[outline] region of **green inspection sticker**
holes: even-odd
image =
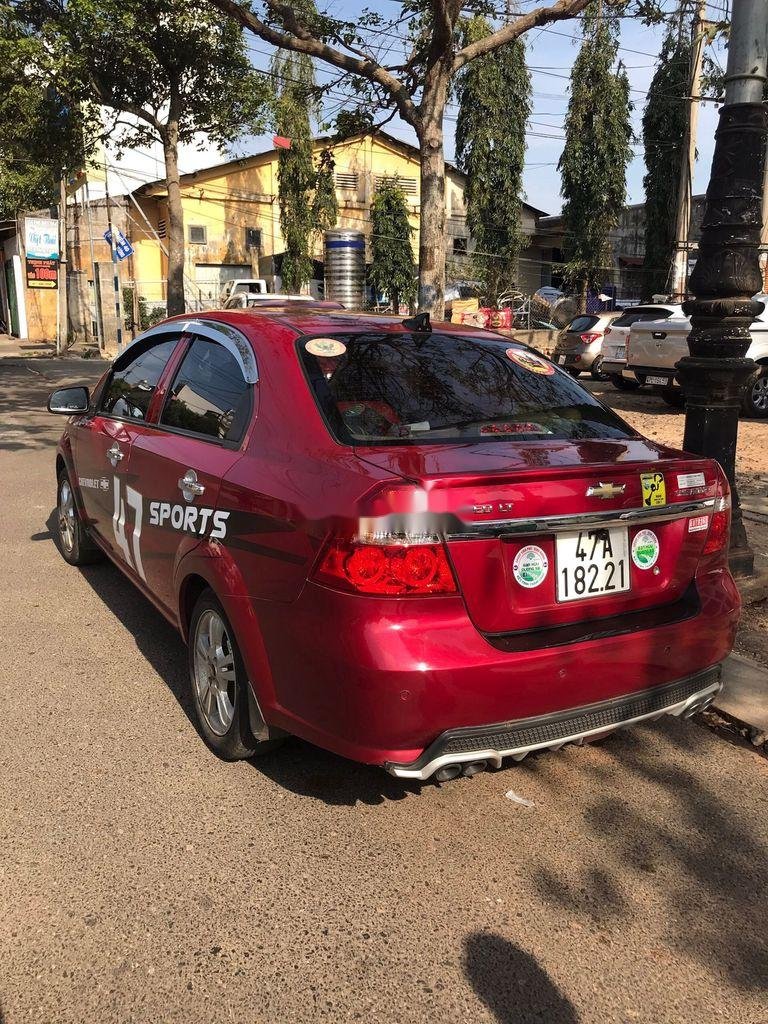
[[[529,589],[537,587],[545,580],[548,570],[548,559],[546,553],[539,547],[535,545],[527,545],[520,549],[516,555],[513,564],[513,573],[516,581],[523,587]]]
[[[638,568],[646,570],[652,568],[656,563],[659,555],[660,547],[657,536],[653,531],[646,529],[641,529],[632,540],[631,554],[632,560]]]

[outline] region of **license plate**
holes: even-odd
[[[646,383],[648,384],[660,386],[667,386],[669,383],[669,378],[660,376],[652,376],[650,375],[646,377]]]
[[[614,353],[614,358],[619,359],[626,359],[626,346],[616,346]]]
[[[563,355],[558,356],[558,364],[563,365],[565,365],[567,356]]]
[[[628,547],[628,530],[625,526],[565,533],[556,535],[557,591],[558,601],[564,602],[591,598],[630,590]]]

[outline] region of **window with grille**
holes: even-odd
[[[466,237],[453,237],[453,255],[458,256],[463,256],[468,254],[468,241]]]
[[[188,232],[188,239],[190,244],[206,244],[207,240],[207,227],[200,225],[189,225]]]
[[[262,233],[261,229],[249,227],[245,227],[245,245],[246,249],[256,248],[257,249],[261,249],[262,239]]]
[[[390,175],[375,175],[375,182],[378,189],[381,185],[386,181],[395,183],[406,195],[413,196],[418,196],[418,180],[414,178],[395,177]]]
[[[337,172],[335,176],[335,180],[337,188],[357,191],[358,187],[359,177],[356,172]]]

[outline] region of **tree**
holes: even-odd
[[[644,298],[650,298],[653,294],[667,291],[670,265],[675,247],[676,215],[679,184],[679,173],[686,128],[691,49],[691,40],[678,24],[670,28],[662,47],[658,65],[650,86],[642,123],[646,173],[644,177],[645,201],[645,215]]]
[[[512,288],[516,283],[520,250],[523,244],[521,221],[526,122],[530,114],[531,84],[525,61],[525,49],[522,40],[515,39],[492,54],[485,54],[469,64],[458,78],[459,111],[456,135],[457,164],[467,177],[465,192],[468,226],[476,244],[474,261],[490,303],[496,304],[501,293]],[[469,44],[490,35],[491,27],[485,16],[477,15],[468,21],[464,37]]]
[[[80,106],[70,106],[51,88],[47,78],[34,75],[32,70],[39,66],[43,56],[40,39],[26,32],[8,5],[0,5],[0,150],[0,218],[14,218],[18,212],[58,204],[60,180],[79,169],[83,165],[85,112]]]
[[[168,314],[184,313],[184,230],[178,160],[178,145],[195,141],[200,133],[222,146],[234,140],[244,127],[258,128],[269,89],[250,64],[240,29],[232,20],[219,18],[203,0],[66,0],[24,0],[23,12],[42,35],[54,80],[80,81],[99,103],[136,120],[132,124],[116,121],[115,137],[118,144],[130,148],[158,140],[163,148],[168,199]]]
[[[416,296],[416,281],[411,240],[413,230],[408,217],[409,211],[406,196],[396,179],[385,178],[377,187],[371,210],[372,225],[370,282],[377,292],[385,292],[389,297],[396,313],[401,302],[412,304]]]
[[[419,308],[442,316],[445,273],[445,170],[442,120],[453,81],[470,62],[494,53],[533,28],[573,17],[585,9],[590,0],[557,0],[550,6],[536,7],[509,20],[484,37],[468,42],[461,41],[460,0],[406,0],[389,20],[370,10],[361,11],[361,24],[368,26],[366,36],[357,24],[333,18],[328,12],[301,10],[277,0],[253,0],[255,9],[237,0],[207,0],[271,45],[318,59],[340,70],[354,88],[369,87],[361,102],[395,112],[414,129],[420,144],[421,179],[419,247]],[[392,46],[386,37],[411,17],[411,45],[402,62],[392,57]],[[605,5],[623,8],[629,0],[604,0]],[[644,11],[656,6],[654,0],[640,0]]]
[[[316,178],[315,193],[313,205],[315,225],[318,231],[324,231],[334,227],[338,218],[338,205],[335,182],[335,162],[331,149],[325,148],[320,153]]]
[[[571,91],[566,119],[566,140],[559,164],[562,180],[564,235],[563,253],[566,261],[565,278],[580,296],[580,310],[585,310],[587,289],[600,286],[608,263],[610,231],[615,227],[626,197],[626,168],[631,156],[631,140],[629,86],[627,75],[621,64],[613,71],[618,49],[617,23],[600,14],[593,5],[585,27],[585,35],[571,73]]]

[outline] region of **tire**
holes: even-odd
[[[745,416],[756,418],[764,418],[768,416],[768,366],[760,366],[756,372],[752,374],[745,385],[742,402],[742,408]]]
[[[618,390],[623,392],[638,390],[641,385],[637,380],[632,380],[625,378],[619,374],[610,375],[610,380],[613,386]]]
[[[603,356],[597,356],[593,363],[590,371],[592,379],[595,381],[604,381],[608,380],[608,375],[602,372]]]
[[[57,515],[59,548],[64,559],[71,565],[81,566],[100,561],[104,555],[90,537],[81,519],[75,503],[73,490],[67,469],[62,468],[59,473],[57,483]]]
[[[270,751],[280,744],[280,739],[258,741],[251,732],[249,716],[248,680],[236,638],[223,609],[212,590],[206,589],[200,596],[193,609],[189,632],[188,659],[191,693],[198,730],[206,743],[221,759],[229,761],[244,759]],[[220,648],[221,654],[217,656],[215,650]]]
[[[685,392],[681,389],[678,388],[673,390],[669,389],[660,392],[662,400],[669,406],[673,408],[680,409],[685,407]]]

